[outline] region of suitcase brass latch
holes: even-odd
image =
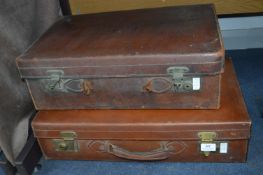
[[[49,74],[50,78],[50,80],[48,84],[47,83],[47,88],[51,90],[53,90],[57,87],[62,87],[60,86],[61,80],[61,78],[64,74],[65,73],[61,70],[50,70],[46,72]]]
[[[62,131],[61,130],[60,135],[62,138],[63,139],[53,139],[53,143],[56,151],[61,152],[59,151],[72,152],[78,152],[79,150],[78,142],[77,142],[76,138],[77,136],[75,132],[71,131]]]
[[[214,132],[199,132],[198,135],[199,139],[200,137],[201,143],[201,147],[200,149],[201,151],[206,157],[209,156],[210,152],[212,152],[216,151],[216,142],[215,144],[214,140],[217,136],[218,135]]]
[[[190,71],[188,67],[181,66],[173,66],[175,67],[171,67],[167,68],[167,75],[168,73],[171,77],[172,75],[172,82],[171,80],[174,90],[174,91],[179,92],[183,92],[192,91],[193,89],[193,85],[192,78],[190,77],[185,77],[184,74]]]
[[[170,75],[172,75],[173,79],[182,78],[184,73],[189,72],[189,68],[185,67],[181,67],[175,66],[173,67],[171,67],[167,68],[167,73]]]

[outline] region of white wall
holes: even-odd
[[[246,17],[224,18],[220,18],[219,21],[220,26],[222,33],[224,41],[225,48],[228,50],[233,49],[237,49],[258,48],[263,48],[263,16],[255,16],[253,17]]]

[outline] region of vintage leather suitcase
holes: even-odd
[[[63,159],[86,160],[144,160],[189,161],[220,162],[245,162],[251,123],[243,99],[233,68],[229,60],[227,60],[225,73],[222,79],[222,107],[218,110],[94,110],[40,111],[32,122],[33,131],[39,142],[46,159]]]
[[[25,53],[17,59],[17,64],[22,77],[26,80],[36,108],[40,110],[47,109],[87,109],[94,108],[125,109],[156,108],[179,109],[212,109],[219,108],[220,102],[220,76],[223,71],[224,57],[224,50],[218,26],[218,22],[212,5],[200,5],[196,6],[170,7],[163,8],[115,12],[74,16],[70,18],[66,17],[58,22],[47,32]]]
[[[219,108],[220,96],[220,75],[223,71],[224,51],[215,13],[212,5],[201,5],[197,6],[173,7],[155,9],[139,10],[76,16],[65,18],[58,22],[45,34],[25,53],[17,59],[17,64],[22,77],[27,81],[36,109],[75,109],[98,108],[151,108],[206,109]]]

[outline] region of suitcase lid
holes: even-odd
[[[49,70],[57,70],[62,72],[62,77],[69,78],[120,77],[143,76],[166,76],[168,67],[179,66],[187,69],[183,69],[185,74],[198,74],[203,75],[218,74],[223,72],[224,56],[224,50],[216,16],[213,5],[198,5],[193,6],[167,7],[163,8],[136,10],[82,15],[63,18],[55,24],[37,41],[22,55],[17,60],[17,64],[22,78],[46,78],[50,76]]]
[[[200,140],[198,133],[201,132],[216,132],[216,140],[248,139],[250,135],[250,128],[251,124],[241,92],[232,66],[227,59],[226,68],[222,80],[221,108],[218,110],[80,110],[58,111],[39,111],[37,115],[34,119],[32,125],[36,138],[60,138],[61,132],[68,131],[75,131],[77,139],[104,139],[108,140],[112,139],[131,140]]]

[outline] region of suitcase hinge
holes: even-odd
[[[206,157],[209,156],[210,152],[215,151],[216,151],[216,142],[215,144],[214,140],[217,136],[218,135],[214,132],[199,132],[198,135],[199,139],[200,137],[201,143],[201,151]]]
[[[78,152],[79,148],[78,143],[76,139],[77,135],[75,132],[71,131],[62,131],[61,130],[60,135],[63,138],[61,139],[54,139],[53,141],[55,148],[56,151],[60,151],[73,152]]]

